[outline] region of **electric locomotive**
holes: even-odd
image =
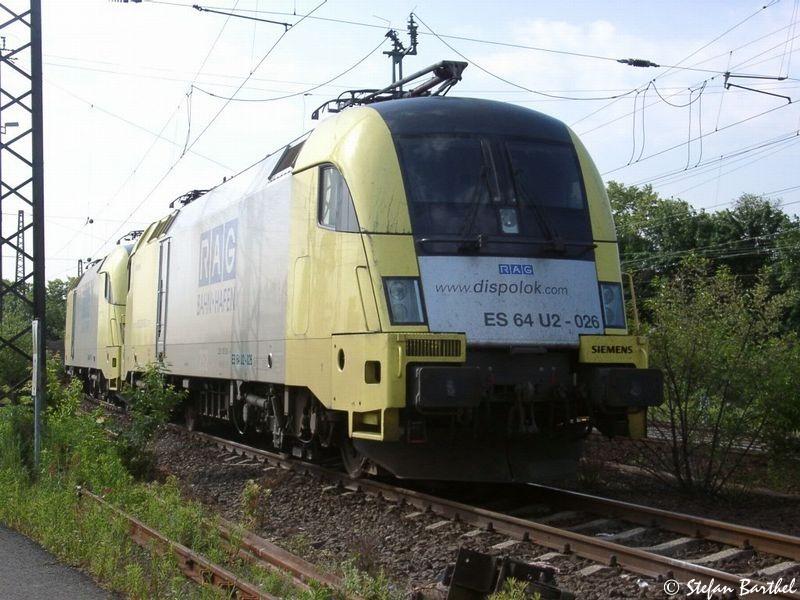
[[[116,324],[124,322],[124,334],[101,341],[109,360],[86,366],[68,351],[67,364],[111,393],[126,379],[134,384],[148,363],[163,362],[172,381],[190,392],[185,414],[190,427],[205,418],[228,420],[241,432],[265,436],[276,447],[309,458],[337,447],[351,475],[382,470],[398,477],[435,480],[548,481],[574,474],[585,435],[594,427],[607,435],[644,436],[647,407],[661,402],[661,373],[648,367],[646,339],[628,330],[615,228],[603,183],[584,145],[566,125],[546,115],[511,104],[478,99],[432,96],[394,99],[353,107],[325,119],[316,129],[215,188],[183,198],[169,215],[145,229],[133,246],[110,255],[124,258],[125,268],[98,268],[114,295]],[[101,295],[84,292],[98,277],[87,272],[68,297],[67,348],[79,347],[74,336],[96,335],[69,328],[79,313],[110,323],[109,311],[88,313],[82,302],[112,302]]]

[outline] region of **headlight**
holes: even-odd
[[[402,324],[425,324],[425,318],[418,278],[414,277],[383,278],[385,291],[389,306],[391,323],[395,325]]]
[[[604,319],[605,327],[609,328],[624,329],[626,325],[622,288],[620,283],[608,283],[600,282],[600,293]]]

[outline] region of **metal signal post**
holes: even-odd
[[[8,232],[0,221],[0,262],[7,256],[20,256],[22,261],[21,278],[12,282],[0,277],[0,303],[7,316],[12,308],[25,316],[20,320],[3,317],[3,322],[19,325],[7,325],[0,330],[0,350],[6,350],[29,361],[32,368],[30,381],[34,404],[34,459],[38,466],[41,432],[41,412],[45,403],[45,295],[46,291],[44,241],[42,52],[41,0],[1,0],[0,5],[0,37],[19,45],[15,48],[6,48],[0,54],[0,158],[3,167],[0,173],[0,214],[14,210],[30,211],[31,217],[27,224],[18,220],[16,228]],[[31,241],[30,250],[25,249],[19,240],[26,237]],[[14,382],[15,392],[24,387],[26,381]],[[11,127],[18,127],[13,135],[7,130]],[[27,262],[32,268],[24,269]]]

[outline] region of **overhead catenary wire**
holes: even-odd
[[[705,88],[705,83],[699,93],[698,104],[698,131],[700,135],[699,139],[700,145],[700,150],[696,165],[702,161],[704,147],[704,143],[702,135],[703,130],[702,119],[702,105],[703,107],[702,96],[703,91]],[[691,120],[690,122],[690,130],[691,128]],[[687,170],[689,167],[687,163]]]
[[[147,158],[165,130],[180,109],[182,102],[180,102],[170,116],[164,123],[153,142],[146,150],[127,177],[107,202],[103,206],[98,214],[102,214],[108,207],[112,205],[122,191],[134,177],[138,170]],[[193,80],[196,80],[204,68],[215,49],[229,21],[229,16],[223,23],[214,40],[195,73]],[[113,238],[131,216],[128,216],[104,243],[103,245]],[[77,234],[59,249],[58,254],[64,251],[76,238]],[[190,148],[185,144],[179,159],[183,157]],[[238,6],[240,0],[236,0],[234,7]],[[221,163],[214,161],[217,164],[224,167]]]
[[[687,251],[683,254],[670,257],[663,257],[658,254],[654,254],[644,260],[638,261],[622,262],[621,266],[625,271],[634,273],[668,267],[679,263],[691,255],[712,260],[720,260],[767,254],[795,253],[800,248],[800,244],[791,243],[787,245],[769,245],[739,248],[730,248],[707,252],[699,252],[692,250]],[[796,230],[784,230],[784,234],[796,233]]]
[[[789,146],[795,146],[800,142],[800,138],[787,143],[785,147],[778,148],[766,153],[735,168],[722,173],[723,176],[728,175],[739,170],[785,150]],[[680,190],[676,193],[679,195],[698,188],[710,183],[716,179],[716,177],[712,177],[701,182]]]
[[[556,98],[566,100],[584,101],[589,100],[603,100],[614,99],[628,96],[636,91],[635,88],[623,93],[610,96],[596,97],[580,97],[557,95],[537,90],[532,89],[523,85],[516,83],[489,70],[472,60],[455,48],[432,29],[427,24],[417,13],[413,13],[420,23],[443,44],[460,57],[476,68],[488,75],[511,86],[527,91],[531,93],[551,98]]]
[[[789,59],[786,72],[788,77],[790,71],[791,55],[792,49],[789,45],[793,34],[795,28],[793,26],[790,31],[787,31],[787,37],[784,49],[784,54],[781,58],[781,62],[778,71],[779,75],[783,73],[784,60],[786,59],[786,51],[788,50]],[[792,15],[790,22],[796,23],[795,21],[798,10],[798,5],[800,4],[800,0],[795,0],[794,2]],[[792,38],[791,41],[792,47],[794,41]]]
[[[742,155],[800,136],[800,131],[794,130],[780,135],[757,141],[735,149],[723,154],[718,157],[712,158],[691,167],[688,170],[683,168],[673,169],[657,175],[652,176],[632,182],[630,185],[635,186],[650,184],[675,176],[682,178],[688,177],[687,173],[699,169],[712,165],[716,166],[719,162],[735,158]]]
[[[763,116],[785,108],[793,104],[782,104],[744,118],[724,126],[718,129],[701,134],[697,139],[707,137]],[[631,164],[638,164],[650,159],[664,154],[682,146],[687,142],[681,142],[643,157],[637,162]],[[604,176],[632,165],[623,165],[601,173]]]
[[[713,44],[720,39],[738,28],[765,10],[778,3],[780,0],[772,0],[764,5],[721,33],[717,36],[685,57],[685,58],[678,62],[679,65]],[[666,71],[659,74],[656,78],[665,76],[676,67],[668,67]]]
[[[116,68],[102,68],[48,61],[44,61],[46,65],[51,67],[81,70],[123,76],[145,78],[158,80],[179,82],[187,84],[192,83],[192,77],[174,77],[127,71],[122,71]],[[180,73],[180,71],[151,65],[133,65],[109,61],[103,61],[80,57],[49,55],[53,58],[66,61],[93,63],[110,67],[117,67],[167,73]],[[204,84],[236,88],[241,77],[228,73],[214,73],[204,72],[205,77],[225,79],[235,79],[238,83],[222,83],[215,81],[205,81]],[[314,82],[252,77],[250,81],[294,85],[310,85]],[[242,89],[253,89],[259,91],[282,93],[287,91],[246,86]],[[345,89],[353,86],[328,84],[332,87]]]
[[[730,55],[744,48],[759,42],[771,36],[793,27],[797,23],[790,23],[760,36],[722,53],[706,58],[689,66],[696,66],[710,62],[719,58]],[[662,74],[661,77],[673,76],[673,72],[668,74]]]
[[[773,144],[766,144],[740,153],[735,157],[730,157],[731,161],[721,161],[718,165],[722,165],[722,169],[738,163],[737,167],[721,173],[721,171],[705,181],[704,184],[714,181],[720,176],[730,174],[772,155],[787,150],[789,147],[794,146],[800,141],[795,135],[789,138],[783,139],[775,143],[775,148],[771,148]],[[678,175],[674,175],[665,181],[661,181],[660,186],[671,186],[687,180],[695,179],[715,170],[714,164],[711,164],[694,170],[690,169],[685,171],[683,176]],[[678,195],[683,192],[677,192]],[[757,156],[754,160],[750,160]],[[691,189],[695,189],[693,185]]]
[[[601,129],[618,121],[626,118],[632,115],[632,111],[611,119],[601,124],[578,133],[582,136],[587,135]],[[580,119],[570,124],[572,128],[578,123],[602,111],[611,106],[617,100],[615,100]],[[696,83],[688,87],[690,88],[699,86],[717,79],[717,75]],[[672,98],[678,95],[678,92],[674,93],[665,98]],[[649,107],[654,106],[659,103],[656,101],[646,106]]]
[[[180,108],[180,103],[174,110],[159,132],[155,134],[152,142],[143,155],[132,170],[110,198],[109,203],[116,199],[126,186],[131,181],[146,158],[161,138],[164,131],[175,116]],[[61,254],[66,248],[72,244],[83,231],[88,220],[85,224],[56,251],[56,254]]]
[[[719,243],[668,252],[652,252],[648,251],[635,253],[631,255],[623,255],[622,265],[631,266],[650,264],[663,264],[664,259],[681,259],[690,255],[694,255],[717,258],[730,252],[740,252],[748,250],[748,248],[731,248],[735,245],[750,242],[763,242],[776,239],[793,233],[800,232],[800,225],[795,224],[780,231],[767,234],[746,237]],[[775,246],[763,247],[767,249],[776,249],[781,247]],[[800,203],[798,199],[790,204]]]
[[[431,35],[436,37],[468,42],[527,50],[582,58],[615,62],[621,62],[620,57],[615,57],[590,53],[551,48],[459,35],[436,33],[430,30],[426,32],[418,32],[423,35]],[[308,18],[320,21],[385,30],[387,26],[348,19],[319,16],[315,15]],[[719,71],[680,66],[682,62],[706,47],[704,46],[691,54],[686,58],[674,65],[658,64],[660,68],[676,70],[687,70],[712,73],[719,73]],[[752,14],[730,28],[711,42],[712,43],[740,26],[759,13],[777,3],[780,0],[772,0]],[[235,10],[259,14],[266,14],[286,16],[297,16],[292,12],[260,9],[241,8]],[[146,3],[184,8],[194,8],[196,4],[189,4],[164,0],[144,0]],[[202,6],[217,10],[234,10],[227,7],[213,6]]]
[[[646,116],[645,105],[648,91],[650,86],[649,86],[644,89],[642,100],[641,121],[642,138],[641,147],[638,155],[636,161],[640,160],[644,152],[646,139],[645,114]]]
[[[685,180],[693,179],[714,171],[716,163],[720,170],[715,176],[707,180],[703,184],[712,182],[722,175],[730,174],[776,153],[784,151],[800,142],[800,138],[794,133],[789,135],[777,138],[713,159],[701,164],[697,167],[691,167],[687,169],[678,169],[662,175],[659,181],[661,187],[674,185]],[[755,156],[759,157],[722,173],[722,167],[744,162]],[[644,179],[631,185],[653,184],[656,180]],[[694,186],[676,193],[678,195],[695,187]]]
[[[693,64],[692,66],[702,64],[720,56],[727,55],[731,52],[752,44],[765,38],[791,27],[794,24],[792,24],[782,27],[739,46],[730,51],[717,56],[706,59]],[[451,37],[454,39],[462,39],[485,43],[489,43],[503,45],[507,45],[503,42],[496,42],[489,40],[482,40],[475,38],[466,38],[462,36],[449,36],[442,34],[438,34],[442,37]],[[356,24],[382,29],[384,29],[384,26],[372,24],[360,23],[336,19],[330,19],[323,17],[309,17],[311,18]],[[545,51],[550,50],[531,46],[527,46],[519,44],[507,44],[513,47],[518,47],[533,50],[541,50]],[[241,11],[262,12],[272,12],[276,14],[283,14],[292,15],[292,13],[281,13],[277,11],[253,11],[250,9],[236,9]],[[301,84],[304,82],[294,82],[278,80],[267,80],[255,78],[254,80],[272,81]],[[190,5],[175,3],[165,3],[172,4],[176,6],[189,7]],[[105,64],[118,64],[107,61],[90,61]],[[72,57],[59,57],[69,60],[79,60]],[[70,65],[52,65],[55,66],[75,68]],[[156,67],[149,67],[156,70],[168,71],[168,69],[160,69]],[[610,60],[618,60],[611,57],[604,57]],[[665,75],[660,73],[657,78],[663,77]],[[429,32],[421,32],[425,34],[434,35]],[[782,42],[772,48],[780,46],[784,43]],[[230,77],[230,75],[214,75],[219,76]],[[719,71],[707,70],[711,72],[719,73]],[[114,72],[112,71],[102,71],[105,72]],[[563,51],[554,51],[561,53]],[[173,78],[164,78],[168,80]],[[763,52],[769,51],[771,48]],[[668,67],[666,64],[662,66]],[[569,53],[565,51],[562,53]]]
[[[751,63],[754,59],[782,45],[780,43],[736,64],[733,68],[730,65],[730,57],[734,51],[738,50],[767,37],[783,30],[791,25],[783,27],[757,39],[749,42],[731,50],[727,53],[729,57],[728,65],[725,71],[727,73],[744,66],[752,67],[772,59],[773,57],[755,63]],[[570,124],[572,128],[579,123],[603,111],[619,101],[620,98],[617,98],[577,120]],[[628,117],[632,113],[630,113],[617,117],[586,131],[580,133],[581,136],[596,131],[621,119]],[[695,83],[693,87],[713,80],[718,76],[714,76],[701,82]],[[643,105],[641,110],[643,111],[648,107],[657,104],[653,103],[650,105]],[[701,61],[695,65],[701,64],[712,59],[706,59],[705,61]],[[659,95],[663,101],[668,102],[660,93]],[[668,97],[673,97],[677,94],[673,94]],[[725,54],[714,57],[715,59]],[[639,162],[638,158],[635,162]],[[757,11],[756,14],[761,11]],[[659,76],[665,76],[663,74]],[[720,108],[721,111],[721,103]],[[718,120],[717,125],[718,128]]]
[[[764,62],[785,56],[785,51],[762,60],[754,62],[756,59],[782,46],[784,42],[782,42],[761,51],[747,59],[744,60],[730,68],[729,71],[734,71],[738,69],[745,68],[749,69]],[[793,34],[791,40],[795,40],[798,36]]]
[[[786,72],[788,78],[790,72],[792,57],[794,46],[794,42],[796,38],[793,34],[796,30],[798,22],[796,17],[800,8],[800,0],[795,0],[795,5],[793,15],[793,20],[794,22],[792,30],[792,37],[791,37],[789,50],[787,58],[787,65]]]
[[[230,181],[240,176],[244,173],[251,169],[259,163],[287,146],[287,144],[284,144],[279,147],[271,151],[246,167],[229,177],[226,181]],[[288,142],[288,146],[292,146],[306,135],[305,133]],[[130,219],[123,219],[121,220],[113,220],[116,222],[131,223]],[[68,269],[55,276],[59,277],[65,274],[72,269]],[[148,221],[146,222],[138,222],[144,225],[148,225],[152,222]]]
[[[261,98],[257,99],[237,98],[235,96],[222,96],[216,93],[216,96],[227,101],[233,101],[237,102],[242,101],[250,101],[265,102],[280,99],[280,97],[272,98]],[[642,134],[642,139],[644,140],[645,133],[644,122],[644,113],[646,98],[643,98],[641,110]],[[464,38],[459,37],[461,36],[450,36],[456,39],[464,39],[467,41],[473,41],[481,43],[494,43],[490,40],[483,40]],[[518,88],[531,93],[539,93],[539,90],[532,90],[523,86],[517,86]],[[641,159],[644,151],[644,142],[642,142],[642,146],[639,150],[637,161]],[[152,3],[171,4],[178,6],[189,6],[175,2],[154,2]],[[301,92],[293,92],[285,97],[291,97],[307,93],[307,91]],[[580,53],[572,53],[564,52],[564,54],[574,54],[577,56],[591,57],[593,55],[584,55]],[[533,47],[529,47],[526,49],[545,51],[550,51],[550,49],[545,49]],[[693,55],[689,55],[688,57],[673,67],[677,70],[683,62]],[[550,95],[554,99],[572,99],[574,98],[564,97],[560,98],[555,95]],[[629,96],[636,90],[631,90],[620,96]],[[204,93],[208,93],[208,91],[204,89],[200,89],[198,85],[194,88]],[[595,57],[610,60],[616,60],[614,57]],[[385,29],[385,27],[381,25],[371,25],[375,28]],[[502,44],[498,45],[522,46],[524,45]],[[698,166],[702,159],[702,154],[697,162]],[[318,17],[308,17],[310,18],[326,19],[323,17]],[[635,124],[634,122],[634,144],[635,144]],[[699,139],[701,144],[704,137],[700,136]],[[319,87],[321,87],[327,84],[320,84]],[[700,50],[696,50],[694,54],[695,54]],[[636,149],[635,145],[634,146],[634,153]],[[316,86],[312,89],[318,89]],[[249,10],[247,9],[238,9],[241,10]],[[430,35],[434,35],[432,31]],[[504,81],[505,83],[509,83],[508,81]],[[213,91],[210,95],[214,95]],[[698,100],[694,97],[694,101]],[[718,72],[716,71],[709,71],[710,72]],[[690,100],[691,98],[691,91],[690,93]],[[719,36],[720,38],[724,33]],[[446,37],[443,34],[442,37]],[[187,141],[189,138],[187,135]],[[560,53],[562,52],[554,51]],[[667,67],[671,69],[672,67]]]
[[[463,41],[549,53],[582,58],[615,62],[620,62],[620,57],[613,57],[589,53],[542,47],[516,43],[447,34],[436,34],[430,28],[428,32],[419,32],[424,35],[432,35],[438,38],[444,38]],[[377,24],[338,18],[318,16],[311,16],[310,19],[335,23],[386,30],[386,26]],[[185,8],[194,8],[195,5],[161,0],[144,0],[149,3]],[[258,10],[242,8],[237,10],[244,12],[289,16],[293,16],[293,13],[282,11]],[[225,7],[209,6],[204,8],[231,10],[236,10]],[[683,68],[676,65],[672,68]],[[661,65],[666,67],[669,65]]]
[[[138,130],[146,133],[154,137],[156,142],[161,141],[180,147],[183,144],[163,135],[166,128],[173,119],[182,106],[182,103],[177,105],[170,117],[159,132],[154,131],[140,124],[99,105],[95,101],[84,98],[64,87],[49,80],[45,80],[46,84],[57,89],[63,93],[99,112],[126,124]],[[207,155],[197,152],[191,152],[195,155],[215,165],[230,171],[231,167]]]
[[[189,77],[173,77],[126,71],[115,69],[96,68],[89,66],[48,62],[44,62],[49,67],[69,69],[100,73],[124,77],[133,77],[151,79],[161,81],[184,83],[188,85],[192,83]],[[463,94],[530,94],[525,89],[464,89],[458,90]],[[540,91],[552,93],[580,93],[623,92],[627,89],[595,88],[597,89],[545,89]],[[251,81],[271,82],[289,85],[318,85],[313,82],[307,82],[280,80],[253,77]],[[242,89],[257,92],[270,92],[278,94],[290,94],[295,92],[288,90],[271,89],[247,85]],[[771,82],[755,82],[750,86],[767,89],[797,89],[785,87],[785,83],[777,85]],[[236,88],[238,84],[209,81],[198,81],[198,85]],[[121,64],[75,57],[63,57],[64,60],[81,61],[92,63],[126,66]],[[684,95],[687,91],[686,86],[677,86],[667,87],[661,86],[660,90],[679,90],[668,97],[676,97]],[[320,86],[345,90],[353,89],[354,85],[348,85],[330,83]],[[234,78],[235,76],[227,74],[204,73],[207,77],[224,78]],[[167,71],[171,70],[148,66],[139,68],[148,70]],[[561,101],[557,98],[535,100],[530,102]],[[705,94],[721,94],[722,90],[718,91],[706,90]],[[528,100],[513,99],[517,103],[524,103]],[[735,89],[728,92],[733,93]]]
[[[292,28],[284,31],[279,36],[263,56],[242,81],[234,93],[232,97],[236,96],[246,84],[253,75],[264,63],[283,39],[301,23],[325,4],[328,0],[323,0],[309,12],[303,16],[294,24]],[[184,155],[180,155],[174,162],[173,161],[156,183],[126,217],[126,221],[134,215],[157,190],[180,162]],[[213,124],[230,104],[232,100],[228,99],[223,104],[196,137],[191,141],[187,147],[187,151],[191,149],[200,140]],[[123,227],[118,227],[108,238],[95,254],[97,254]]]
[[[325,86],[349,73],[365,62],[369,58],[377,52],[386,41],[385,37],[381,42],[355,63],[343,71],[323,82],[312,86],[304,90],[284,95],[265,98],[239,98],[223,96],[206,90],[194,84],[192,88],[208,95],[220,99],[239,102],[268,102],[282,100],[305,95],[313,91]]]
[[[632,125],[632,143],[631,154],[627,164],[630,164],[633,160],[636,149],[636,114],[637,112],[636,107],[640,92],[637,89],[634,99],[634,105]]]
[[[762,8],[769,8],[765,5],[744,19],[714,38],[711,42],[702,47],[701,50],[717,41],[735,29],[761,12]],[[615,98],[605,105],[596,109],[590,113],[571,123],[570,126],[573,127],[582,122],[607,109],[620,100],[620,98]],[[726,54],[731,53],[750,45],[785,29],[788,26],[784,26],[761,37],[746,43],[725,53]],[[725,54],[721,55],[702,60],[691,65],[692,68],[718,58]],[[659,77],[664,77],[673,75],[677,70],[672,69],[671,72],[660,73]],[[692,53],[678,63],[679,65],[699,51],[699,50]],[[769,4],[774,5],[775,1]],[[638,88],[644,87],[644,84]],[[643,106],[642,110],[647,107]]]

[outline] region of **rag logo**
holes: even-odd
[[[200,237],[199,285],[204,286],[236,278],[236,253],[238,226],[237,218],[203,232]]]
[[[501,263],[499,266],[499,274],[504,275],[534,275],[533,266],[529,264],[513,264]]]

